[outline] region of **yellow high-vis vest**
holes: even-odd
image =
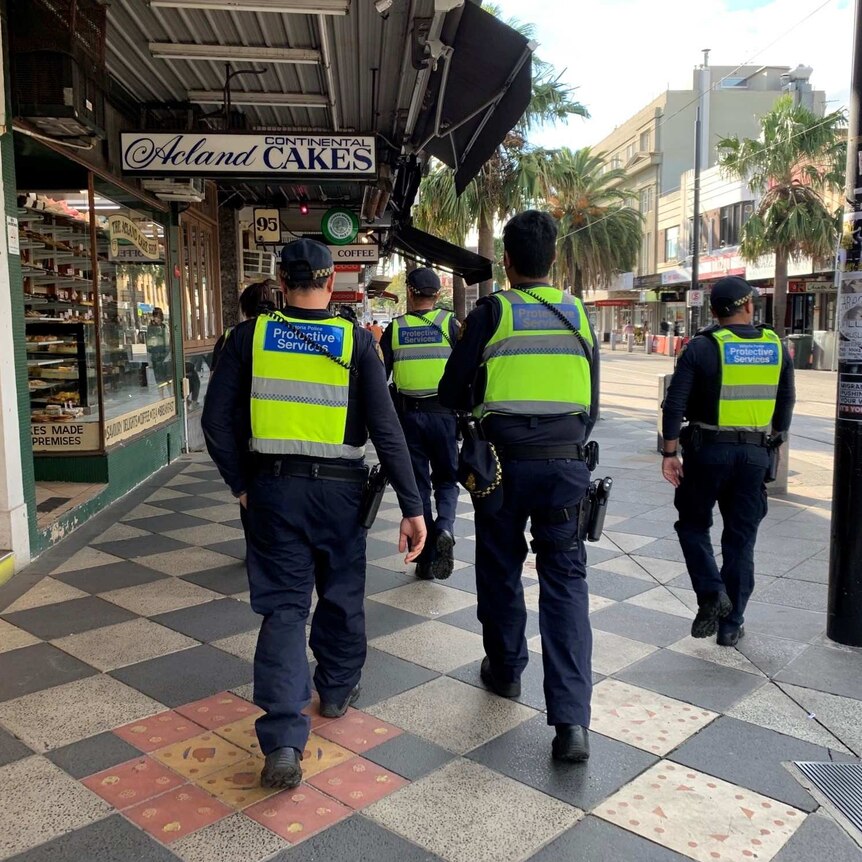
[[[354,348],[354,323],[338,317],[310,321],[276,313],[258,316],[255,326],[253,350],[251,400],[251,451],[265,454],[300,455],[321,458],[363,458],[364,447],[345,446],[344,441],[347,418],[350,371]],[[343,366],[317,350],[311,343],[320,345],[341,362]]]
[[[721,385],[718,415],[718,429],[761,432],[769,432],[774,412],[783,359],[781,340],[773,330],[763,329],[758,339],[741,338],[728,329],[723,328],[711,333],[719,348],[721,375]]]
[[[453,313],[445,309],[435,310],[420,313],[427,320],[410,313],[400,316],[393,321],[392,345],[393,355],[393,380],[399,393],[408,397],[421,398],[436,396],[439,383],[453,347],[448,340]]]
[[[488,414],[543,416],[588,413],[591,405],[591,382],[590,359],[595,347],[585,308],[580,300],[552,287],[544,286],[529,289],[564,314],[581,335],[583,342],[549,309],[525,292],[514,289],[494,294],[500,306],[501,314],[499,324],[485,348],[482,360],[487,376],[483,402],[474,409],[474,415],[481,418]]]

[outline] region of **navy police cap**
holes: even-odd
[[[434,270],[428,267],[423,267],[412,271],[407,277],[407,283],[412,293],[421,295],[430,296],[436,295],[441,290],[441,285],[440,280]]]
[[[287,283],[299,283],[326,278],[334,272],[332,257],[328,247],[322,243],[309,239],[299,239],[284,246],[281,255],[281,266]]]
[[[743,278],[736,276],[729,276],[720,279],[716,282],[711,291],[710,302],[712,309],[721,316],[731,316],[750,299],[756,299],[759,295],[758,291]]]

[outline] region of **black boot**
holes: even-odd
[[[268,788],[288,789],[297,787],[302,779],[301,754],[298,750],[288,747],[282,747],[266,755],[265,764],[261,773],[261,786]]]
[[[691,635],[695,638],[705,638],[713,635],[717,632],[719,620],[729,615],[733,609],[733,605],[725,592],[708,594],[698,600],[699,609],[691,628]]]
[[[443,580],[448,578],[452,575],[454,568],[454,550],[455,540],[453,536],[449,531],[441,530],[438,534],[436,540],[436,556],[430,568],[434,578]]]
[[[717,639],[717,645],[727,647],[734,647],[745,634],[744,626],[733,627],[729,626],[720,626]]]
[[[346,714],[349,707],[358,699],[361,689],[360,684],[357,684],[348,694],[346,698],[340,703],[326,701],[321,698],[320,707],[320,715],[327,718],[339,718]]]
[[[552,755],[554,760],[573,763],[580,763],[589,759],[590,751],[588,730],[582,726],[574,725],[556,725],[556,735],[552,745]]]
[[[519,680],[511,683],[502,683],[496,680],[489,658],[486,656],[482,661],[480,669],[480,675],[483,682],[489,689],[499,696],[505,698],[516,698],[520,696],[521,692],[521,685]]]

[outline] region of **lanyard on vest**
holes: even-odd
[[[528,295],[540,303],[554,314],[575,337],[579,342],[584,352],[584,356],[589,361],[592,355],[592,351],[580,332],[562,312],[557,307],[527,288],[515,288]]]
[[[429,320],[420,313],[415,311],[413,312],[407,312],[407,314],[417,317],[427,324],[439,331],[449,346],[453,347],[450,337],[447,334],[437,323],[432,320]]]
[[[344,369],[348,371],[351,376],[358,376],[358,372],[355,366],[351,363],[346,362],[332,354],[329,350],[311,339],[300,329],[285,319],[283,315],[277,312],[268,312],[266,316],[277,320],[302,341],[311,347],[318,353],[324,356]]]

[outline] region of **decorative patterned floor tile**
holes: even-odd
[[[40,643],[40,639],[10,623],[0,620],[0,652],[7,652],[24,647],[31,646]]]
[[[291,843],[295,844],[349,816],[352,810],[305,784],[296,788],[280,793],[269,799],[256,804],[245,810],[245,814]]]
[[[204,547],[235,539],[244,539],[243,531],[234,529],[222,524],[209,522],[203,525],[168,531],[165,535],[189,545]]]
[[[223,692],[183,706],[176,707],[176,711],[204,727],[211,730],[230,724],[248,717],[257,717],[263,714],[263,710],[229,692]]]
[[[218,735],[253,755],[260,755],[261,751],[256,732],[255,725],[258,713],[252,715],[224,726],[218,727],[214,732]]]
[[[220,598],[219,594],[197,586],[179,578],[157,580],[151,583],[115,590],[101,594],[102,598],[141,616],[152,616]]]
[[[406,786],[408,782],[403,778],[370,761],[358,757],[311,777],[308,783],[354,810],[359,810]]]
[[[52,570],[52,574],[56,574],[85,569],[97,566],[113,564],[121,562],[120,558],[93,547],[88,546],[75,553],[61,564]]]
[[[319,773],[339,765],[349,760],[355,756],[352,752],[329,740],[323,738],[311,732],[303,753],[302,767],[304,779],[307,779]]]
[[[120,738],[144,752],[148,753],[191,738],[200,734],[205,729],[171,709],[142,719],[115,729],[114,733]]]
[[[310,704],[303,710],[303,714],[308,715],[311,720],[311,732],[334,720],[320,715],[320,701],[318,693],[313,690]]]
[[[265,758],[258,756],[251,756],[234,765],[202,777],[196,778],[193,783],[219,799],[225,804],[235,809],[242,809],[275,795],[279,790],[261,787],[260,778]]]
[[[176,788],[184,784],[184,779],[171,770],[149,757],[141,758],[114,766],[83,779],[82,783],[97,795],[120,811]]]
[[[235,563],[235,558],[197,547],[190,547],[134,558],[136,563],[173,576],[185,575]]]
[[[154,838],[164,843],[169,844],[195,831],[211,824],[229,815],[233,810],[193,785],[185,785],[178,789],[142,803],[125,811],[125,816]]]
[[[612,823],[701,862],[744,862],[748,860],[767,862],[778,852],[805,819],[804,812],[708,775],[665,761],[656,765],[598,807],[594,814]]]
[[[657,755],[665,755],[718,717],[716,713],[611,679],[605,679],[593,689],[591,729],[597,732]]]
[[[248,753],[213,733],[204,733],[181,742],[175,743],[151,753],[157,760],[189,779],[193,780],[239,763],[247,757]]]
[[[44,578],[5,609],[4,613],[11,613],[66,601],[77,598],[85,597],[87,593],[50,577]]]
[[[337,743],[345,748],[358,754],[362,754],[379,745],[400,735],[403,731],[396,727],[366,713],[351,709],[346,715],[341,718],[326,723],[316,731],[319,736]]]

